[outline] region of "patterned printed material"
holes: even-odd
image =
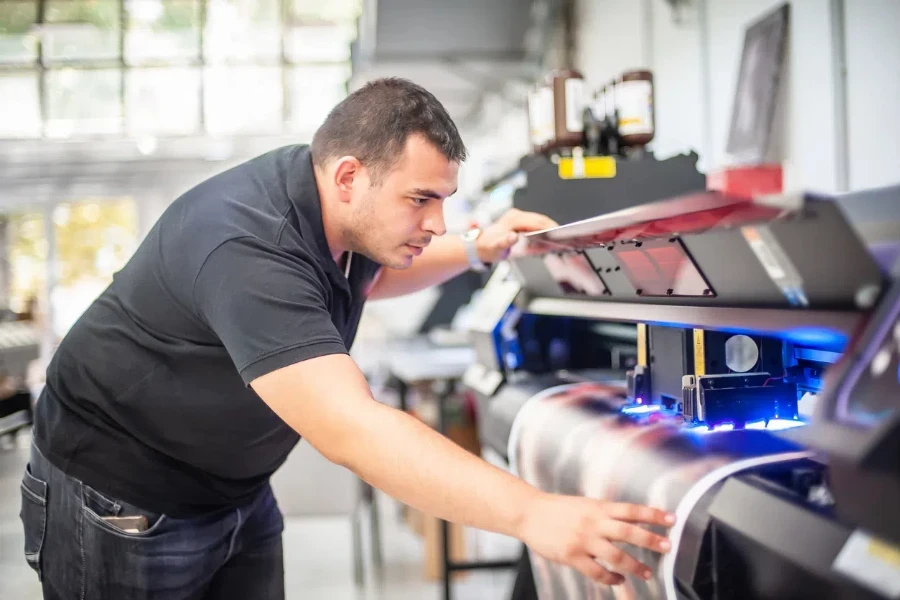
[[[574,570],[548,561],[532,553],[533,570],[540,600],[661,598],[674,597],[673,574],[693,574],[707,522],[706,514],[693,509],[707,490],[713,490],[727,476],[753,465],[799,459],[805,454],[763,430],[715,431],[685,425],[681,416],[654,406],[626,406],[624,382],[608,383],[580,383],[549,388],[533,396],[518,414],[508,443],[512,472],[544,491],[649,505],[676,512],[682,521],[669,533],[674,549],[665,559],[649,551],[630,547],[625,549],[654,570],[656,577],[647,582],[631,576],[620,586],[609,587],[592,582]]]

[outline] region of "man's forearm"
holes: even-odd
[[[415,258],[411,267],[403,270],[385,269],[370,294],[370,300],[406,295],[434,285],[438,285],[464,272],[469,266],[462,238],[456,234],[434,239],[419,257]]]
[[[540,556],[575,568],[588,577],[610,584],[623,582],[622,573],[633,573],[645,579],[652,576],[650,568],[612,543],[622,542],[657,551],[668,551],[671,545],[663,538],[641,527],[639,523],[672,526],[674,516],[649,507],[545,493],[474,456],[409,415],[376,402],[363,375],[348,356],[338,353],[299,362],[255,378],[250,384],[270,408],[331,462],[342,465],[402,502],[449,521],[516,537]],[[612,571],[602,568],[596,559],[604,560]]]
[[[442,519],[511,536],[516,536],[529,505],[541,493],[530,485],[468,452],[408,414],[374,402],[371,411],[359,416],[343,450],[335,459],[371,484],[404,503]]]

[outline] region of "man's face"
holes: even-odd
[[[443,215],[443,200],[456,191],[459,164],[449,160],[423,136],[413,134],[407,140],[402,157],[390,171],[382,174],[380,185],[373,186],[370,181],[354,190],[352,213],[347,233],[352,249],[385,266],[396,269],[407,269],[433,237],[443,235],[446,231]]]

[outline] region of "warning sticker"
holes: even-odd
[[[773,234],[767,226],[747,227],[740,228],[742,235],[770,278],[780,289],[791,304],[797,306],[808,306],[809,302],[804,290],[802,278]]]
[[[843,575],[888,598],[896,599],[900,598],[900,549],[857,529],[849,537],[833,563],[832,568]]]

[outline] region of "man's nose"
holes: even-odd
[[[446,232],[446,228],[442,206],[438,205],[431,211],[429,213],[423,223],[423,228],[427,231],[436,236],[443,236]]]

